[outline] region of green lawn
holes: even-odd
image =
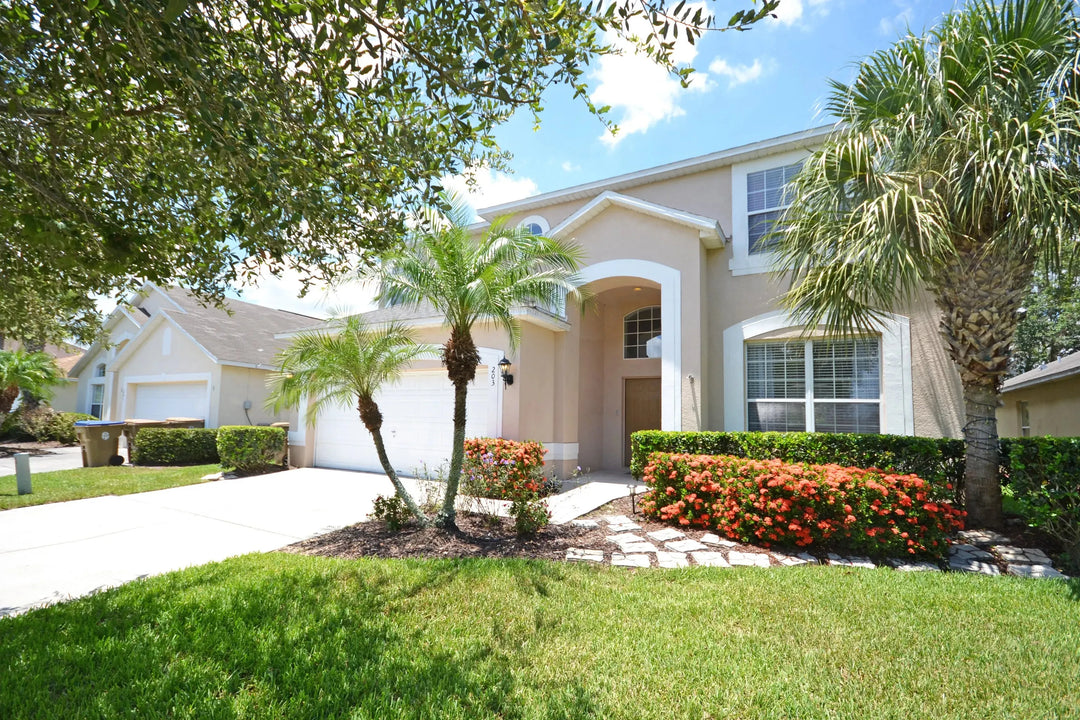
[[[640,571],[524,561],[343,561],[265,553],[135,583],[88,598],[0,622],[0,718],[108,718],[125,716],[195,718],[840,718],[1066,718],[1080,714],[1080,584],[953,574],[917,574],[818,567],[775,569]]]
[[[179,467],[98,467],[31,474],[33,493],[21,496],[17,494],[16,479],[14,475],[0,477],[0,510],[107,495],[122,495],[198,483],[207,474],[220,471],[220,465],[206,465]]]

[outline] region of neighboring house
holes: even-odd
[[[1061,437],[1080,437],[1080,352],[1076,352],[1007,380],[1002,387],[1002,403],[997,412],[999,434],[1004,437],[1020,437],[1050,435]]]
[[[58,411],[75,412],[77,405],[77,381],[69,376],[71,370],[84,353],[84,349],[78,346],[66,343],[62,343],[58,345],[48,344],[43,348],[44,352],[53,357],[61,373],[65,376],[63,381],[58,385],[52,388],[52,396],[47,405]],[[0,344],[0,350],[14,350],[23,347],[22,343],[4,339]],[[16,400],[14,407],[18,407],[21,398]]]
[[[547,463],[563,474],[575,468],[620,469],[629,463],[629,432],[647,428],[675,430],[805,430],[959,436],[962,416],[961,384],[937,334],[937,310],[927,297],[895,309],[873,333],[829,342],[813,327],[808,334],[776,302],[783,288],[768,272],[773,257],[763,239],[768,223],[785,208],[785,184],[831,128],[819,128],[483,209],[476,232],[501,215],[536,232],[576,241],[586,253],[582,275],[596,300],[591,309],[520,307],[521,346],[511,353],[505,333],[488,326],[475,333],[483,364],[469,393],[468,433],[542,441],[548,449]],[[451,386],[436,362],[422,363],[380,396],[390,461],[405,472],[446,461],[450,447]],[[378,469],[378,461],[353,408],[323,414],[316,426],[296,430],[292,458],[314,465]],[[428,309],[389,307],[366,314],[370,321],[397,320],[415,328],[422,340],[441,344],[447,336],[440,317]],[[512,362],[513,385],[503,384],[497,364],[504,355]]]
[[[263,424],[290,419],[287,414],[269,412],[264,406],[267,397],[266,380],[275,369],[274,356],[286,343],[274,337],[283,331],[315,322],[315,318],[235,300],[227,301],[228,312],[214,307],[205,307],[185,290],[148,284],[109,316],[104,326],[106,341],[94,344],[72,369],[71,376],[78,379],[78,410],[105,419],[163,419],[171,417],[201,418],[208,428],[234,424]]]

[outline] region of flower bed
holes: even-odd
[[[465,452],[462,470],[462,476],[467,494],[477,497],[506,500],[543,497],[551,494],[551,489],[543,474],[545,448],[540,442],[528,441],[523,442],[496,438],[474,438],[465,440]]]
[[[835,465],[790,464],[779,460],[755,460],[728,456],[652,453],[645,468],[644,480],[650,488],[639,504],[645,515],[689,526],[713,529],[733,540],[770,547],[774,545],[803,547],[818,544],[876,555],[910,554],[940,557],[946,552],[948,534],[963,527],[963,513],[944,499],[951,495],[951,483],[938,488],[914,475],[891,474],[872,468],[867,470]]]

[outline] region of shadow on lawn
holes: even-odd
[[[453,561],[415,563],[393,574],[384,566],[323,567],[286,565],[241,559],[135,584],[3,622],[0,628],[0,676],[23,678],[0,693],[0,717],[114,717],[133,714],[145,717],[388,717],[407,718],[496,716],[510,718],[523,716],[515,672],[523,666],[521,634],[496,615],[488,631],[448,632],[469,608],[434,608],[424,595],[483,572],[477,563]],[[544,717],[604,717],[583,683],[530,693],[531,712]],[[513,571],[525,591],[542,593],[559,572],[542,563],[520,563]]]

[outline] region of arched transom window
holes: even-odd
[[[651,306],[638,309],[624,316],[624,358],[628,359],[641,358],[653,358],[660,357],[661,313],[661,306]]]

